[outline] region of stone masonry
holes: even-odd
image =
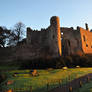
[[[0,55],[2,55],[4,60],[4,57],[7,61],[8,59],[11,60],[15,59],[13,60],[21,59],[25,60],[29,59],[44,58],[51,58],[58,57],[64,55],[64,56],[69,55],[80,54],[78,55],[87,54],[92,54],[92,32],[90,32],[90,31],[87,24],[84,25],[86,25],[86,29],[80,28],[82,27],[77,27],[76,31],[73,27],[69,28],[65,27],[60,27],[60,23],[59,18],[60,17],[54,16],[50,19],[50,26],[47,27],[49,28],[38,30],[32,30],[29,26],[27,29],[27,34],[26,41],[23,43],[17,46],[12,48],[11,47],[5,48],[7,49],[1,48],[0,49]],[[7,56],[7,60],[6,58]],[[8,54],[9,53],[11,54]],[[9,55],[11,56],[8,56]]]

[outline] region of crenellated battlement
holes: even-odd
[[[50,24],[46,29],[42,28],[41,30],[34,30],[29,27],[27,27],[27,31],[26,31],[27,36],[25,40],[25,41],[24,45],[23,43],[15,47],[14,47],[10,50],[11,54],[12,61],[14,59],[27,59],[44,58],[49,58],[58,57],[62,55],[64,56],[68,55],[72,55],[76,54],[80,55],[87,54],[92,54],[92,32],[89,31],[88,24],[85,24],[85,27],[87,28],[84,29],[80,27],[77,27],[75,30],[73,27],[67,28],[69,27],[60,27],[60,22],[59,17],[55,16],[52,16],[50,20]],[[8,50],[5,52],[5,49],[4,52],[6,53],[8,53],[9,50]],[[0,54],[2,54],[1,52]]]

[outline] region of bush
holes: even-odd
[[[91,67],[92,65],[92,55],[85,55],[81,56],[77,55],[73,55],[71,56],[67,56],[63,57],[63,56],[57,58],[49,59],[40,58],[32,60],[22,61],[17,61],[21,63],[18,64],[22,67],[19,69],[40,69],[55,68],[61,68],[65,66],[70,67],[76,67],[78,65],[81,67]]]
[[[64,58],[60,57],[61,58],[57,59],[56,64],[56,68],[60,68],[59,69],[65,66]]]
[[[72,56],[66,56],[64,62],[65,60],[66,66],[71,67],[73,67],[73,63]]]

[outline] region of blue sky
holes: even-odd
[[[72,27],[77,28],[75,27],[80,26],[84,28],[85,28],[85,23],[87,22],[89,24],[89,28],[92,29],[92,0],[0,0],[0,26],[7,26],[5,27],[10,28],[14,26],[14,24],[15,24],[20,21],[24,23],[26,26],[27,27],[29,26],[34,29],[39,29],[48,27],[50,23],[50,17],[53,16],[59,16],[60,18],[60,23],[61,27]]]

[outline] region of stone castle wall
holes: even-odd
[[[28,27],[27,29],[27,33],[26,44],[21,46],[16,47],[16,53],[15,51],[14,55],[17,60],[18,58],[21,59],[21,58],[24,59],[28,59],[32,58],[30,59],[39,58],[49,58],[61,56],[61,33],[60,29],[59,18],[55,16],[51,18],[50,22],[50,26],[46,29],[41,29],[40,31],[36,30],[32,30],[32,29]]]
[[[82,48],[84,53],[88,54],[92,54],[92,32],[91,32],[88,30],[86,30],[80,27],[79,29],[80,31],[82,43]]]
[[[82,49],[81,39],[80,30],[76,29],[75,31],[73,28],[67,28],[63,27],[62,29],[61,27],[61,32],[63,33],[62,38],[62,51],[63,55],[71,55],[78,54],[80,51],[82,53],[83,52]]]
[[[11,47],[6,47],[8,48],[0,48],[0,62],[7,61],[5,62],[12,61],[13,55],[12,56],[13,50]]]
[[[57,52],[60,57],[62,53],[61,46],[61,35],[60,24],[59,17],[55,17],[53,18],[52,16],[51,21],[51,30],[54,32],[51,33],[53,41],[50,42],[54,45],[56,45],[56,47],[53,47],[53,50],[55,50],[55,49],[59,52]],[[55,23],[55,21],[56,21],[56,22]]]
[[[82,27],[77,27],[77,29],[73,29],[72,27],[70,28],[64,27],[60,27],[59,17],[55,16],[53,16],[50,20],[50,24],[48,28],[39,30],[32,30],[32,29],[28,27],[27,30],[27,37],[25,41],[27,42],[23,43],[22,44],[12,48],[0,48],[0,55],[1,57],[2,55],[2,59],[0,56],[0,61],[1,60],[5,59],[8,60],[16,60],[20,59],[25,60],[40,58],[49,58],[58,57],[62,55],[66,56],[67,55],[81,54],[82,55],[83,53],[88,54],[92,54],[92,32],[89,32],[89,29],[87,23],[86,25],[86,29],[80,28]]]

